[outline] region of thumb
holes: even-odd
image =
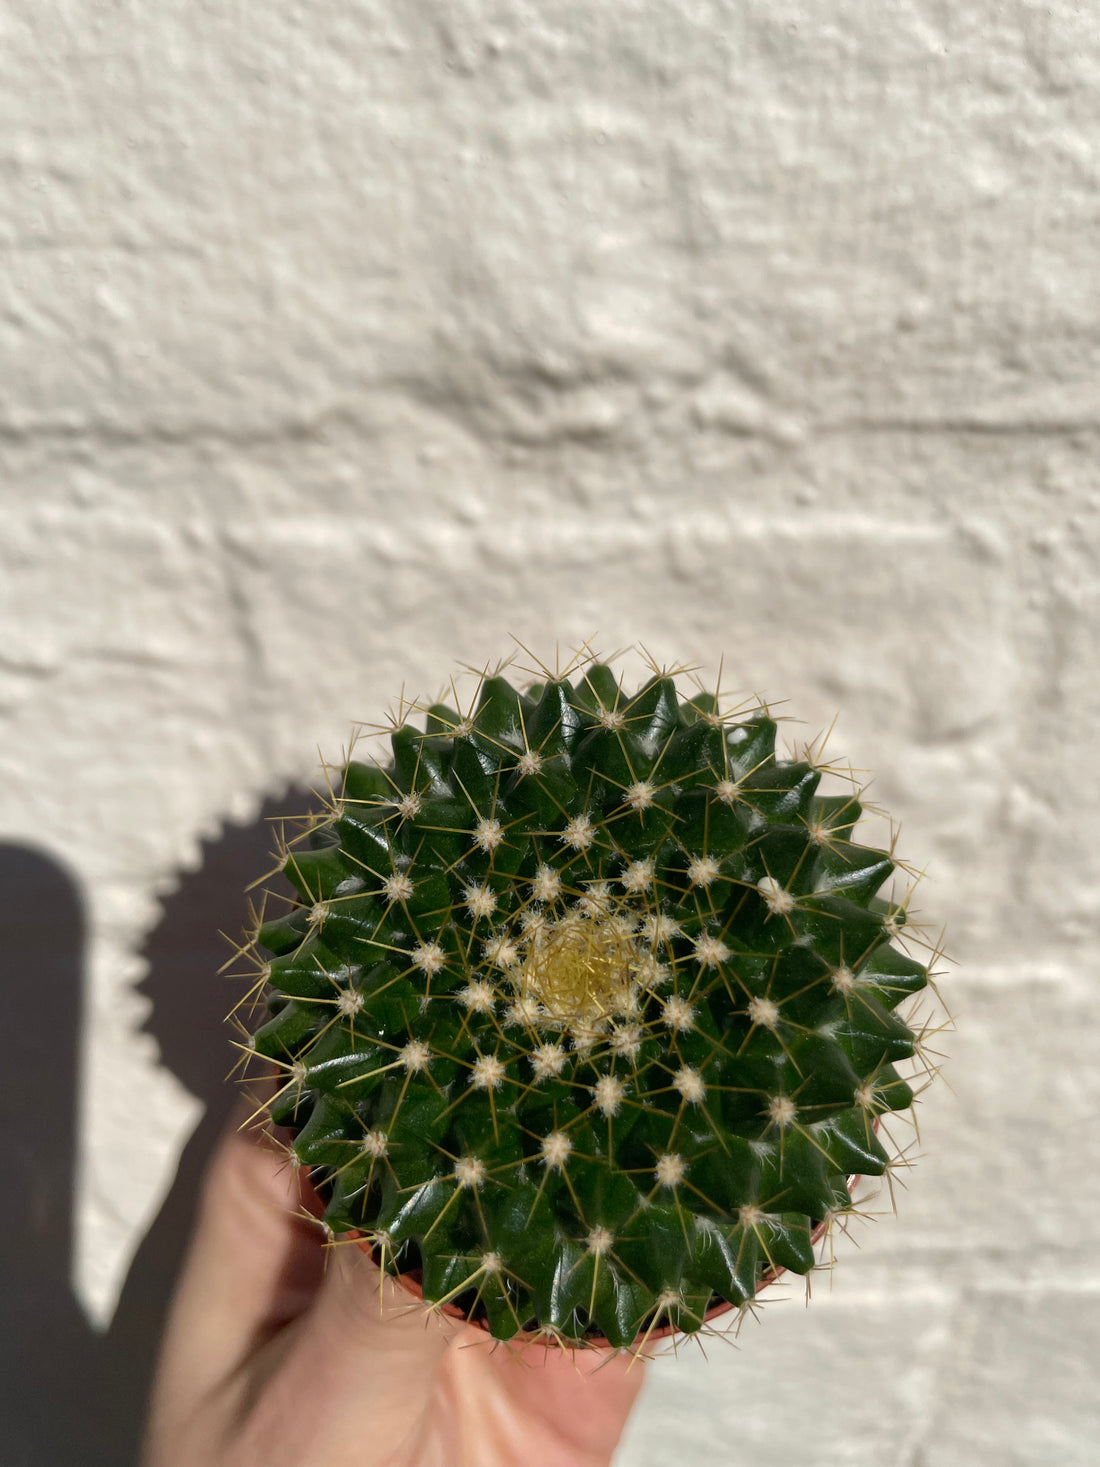
[[[325,1248],[325,1277],[309,1308],[258,1351],[234,1391],[240,1403],[236,1412],[245,1461],[326,1462],[331,1467],[417,1461],[432,1400],[437,1390],[441,1362],[452,1342],[466,1330],[431,1310],[383,1272],[353,1239],[340,1239]]]
[[[286,1367],[298,1382],[313,1374],[331,1384],[344,1379],[364,1404],[368,1402],[375,1422],[383,1409],[406,1423],[423,1409],[435,1386],[435,1370],[452,1343],[469,1331],[423,1303],[377,1266],[363,1245],[352,1238],[340,1238],[326,1248],[325,1275],[309,1312],[299,1323],[299,1331]]]

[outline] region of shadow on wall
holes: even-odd
[[[0,900],[7,971],[0,983],[0,1033],[22,1036],[5,1057],[0,1169],[5,1179],[4,1223],[0,1233],[0,1433],[3,1467],[49,1467],[78,1462],[84,1467],[119,1467],[136,1462],[148,1393],[164,1318],[191,1226],[203,1167],[236,1101],[236,1087],[224,1081],[233,1060],[224,1015],[244,990],[217,973],[231,951],[219,932],[239,933],[248,917],[244,888],[272,866],[273,819],[309,807],[309,796],[298,790],[266,805],[254,825],[229,828],[203,848],[203,862],[163,904],[162,918],[143,949],[150,970],[138,989],[153,1005],[143,1030],[156,1037],[163,1062],[205,1106],[205,1115],[181,1155],[174,1184],[132,1262],[111,1327],[105,1335],[91,1328],[72,1292],[70,1279],[86,924],[73,877],[44,853],[24,846],[0,843]]]

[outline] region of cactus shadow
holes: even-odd
[[[83,1467],[119,1467],[136,1462],[161,1334],[191,1227],[204,1168],[236,1102],[237,1088],[225,1080],[233,1059],[223,1018],[244,989],[218,973],[233,949],[219,933],[237,934],[248,917],[247,885],[273,866],[274,819],[309,806],[307,793],[292,791],[266,803],[254,823],[229,827],[203,846],[201,866],[179,879],[142,951],[149,970],[137,989],[151,1004],[142,1029],[157,1040],[161,1061],[204,1106],[202,1117],[181,1153],[173,1183],[131,1262],[111,1324],[105,1333],[92,1328],[74,1295],[70,1279],[85,959],[85,920],[77,882],[55,860],[26,846],[0,844],[0,880],[5,946],[13,965],[0,986],[4,1032],[25,1036],[4,1083],[4,1126],[0,1127],[0,1162],[9,1184],[5,1226],[0,1232],[0,1403],[5,1467],[55,1467],[62,1462],[80,1462]]]

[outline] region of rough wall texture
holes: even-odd
[[[641,639],[663,661],[692,655],[737,685],[782,697],[813,727],[842,712],[834,738],[906,827],[905,853],[931,863],[924,910],[950,932],[951,1082],[925,1103],[922,1160],[893,1218],[863,1231],[811,1308],[771,1307],[733,1355],[719,1348],[658,1366],[620,1454],[624,1466],[698,1460],[917,1467],[1095,1463],[1100,1417],[1090,1365],[1100,1353],[1100,1166],[1084,1164],[1100,1109],[1096,970],[1100,560],[1100,31],[1088,4],[928,0],[681,0],[355,0],[342,4],[0,2],[0,558],[0,830],[58,857],[80,880],[90,929],[75,1279],[86,1308],[104,1322],[198,1108],[144,1034],[140,952],[163,894],[198,857],[198,842],[340,750],[351,717],[378,718],[399,687],[433,693],[460,661],[496,659],[514,634],[545,654],[597,631],[605,648]]]

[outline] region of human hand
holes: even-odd
[[[222,1142],[207,1173],[197,1224],[168,1321],[150,1405],[142,1467],[515,1467],[536,1460],[540,1467],[605,1467],[644,1379],[641,1362],[599,1350],[568,1352],[539,1344],[518,1348],[494,1342],[480,1329],[426,1310],[351,1241],[324,1246],[308,1182],[264,1142],[234,1129]]]

